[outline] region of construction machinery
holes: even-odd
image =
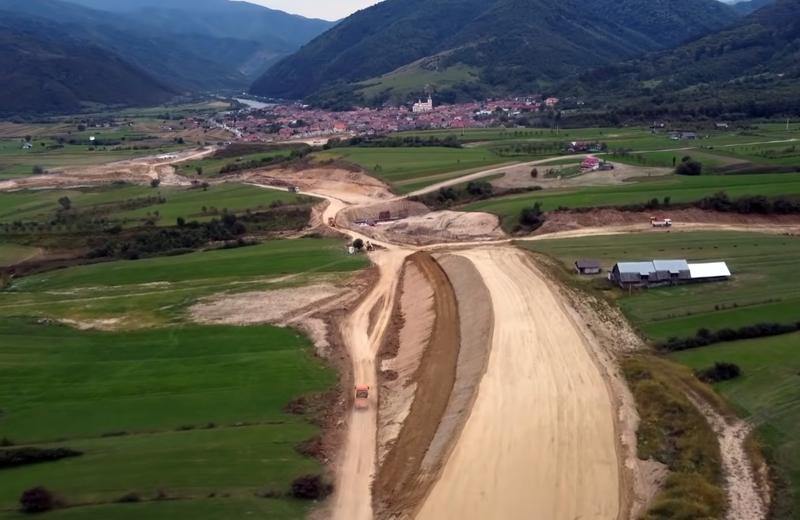
[[[354,404],[356,409],[362,410],[368,408],[369,404],[369,391],[370,387],[367,385],[356,385],[355,390],[355,399]]]

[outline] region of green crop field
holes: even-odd
[[[347,255],[341,240],[309,239],[267,241],[261,245],[134,261],[119,261],[66,269],[18,279],[0,294],[0,438],[17,446],[65,447],[82,452],[83,456],[0,471],[0,519],[18,519],[17,501],[22,491],[43,484],[72,507],[49,514],[54,518],[158,518],[236,519],[252,515],[280,519],[304,518],[311,504],[286,497],[293,478],[322,470],[317,462],[300,454],[295,447],[318,432],[307,416],[285,413],[285,405],[299,396],[328,390],[337,377],[312,354],[311,343],[295,330],[268,326],[234,327],[189,324],[187,307],[208,295],[336,281],[367,265],[365,257]],[[116,331],[81,330],[58,324],[56,320],[115,320]],[[121,497],[135,495],[137,501],[121,503]]]
[[[518,222],[519,214],[522,209],[539,202],[545,212],[560,208],[605,207],[644,203],[654,198],[661,200],[666,197],[670,197],[673,203],[691,202],[724,190],[732,198],[750,195],[779,196],[800,196],[800,174],[759,174],[753,175],[684,177],[678,176],[660,177],[612,187],[577,188],[545,190],[491,199],[474,203],[464,207],[469,211],[482,211],[496,214],[500,216],[506,229],[513,229]]]
[[[357,164],[375,176],[396,187],[401,191],[409,191],[408,186],[420,187],[463,175],[470,170],[509,162],[508,158],[501,157],[485,149],[425,147],[421,148],[365,148],[353,147],[315,153],[317,160],[340,159]]]
[[[63,190],[27,191],[0,193],[0,223],[19,221],[47,222],[52,219],[60,208],[59,199],[66,196],[71,200],[73,211],[94,215],[101,215],[107,219],[126,225],[139,225],[148,220],[153,220],[158,225],[175,225],[177,217],[182,217],[187,220],[206,221],[218,216],[225,210],[231,213],[239,213],[249,210],[267,209],[275,203],[289,204],[308,199],[290,193],[237,184],[222,184],[212,186],[207,189],[176,187],[153,188],[127,185],[98,188]],[[128,209],[132,204],[136,209]],[[162,197],[164,202],[155,199]]]
[[[717,362],[736,363],[742,370],[743,375],[734,380],[716,384],[715,388],[735,406],[741,413],[758,427],[760,441],[766,445],[770,461],[780,470],[780,476],[791,484],[788,489],[778,488],[777,518],[783,520],[794,519],[800,509],[800,416],[800,333],[782,336],[727,343],[676,353],[672,358],[695,369],[702,369],[712,366]]]
[[[600,259],[606,272],[618,261],[628,261],[660,259],[686,259],[690,261],[726,261],[734,276],[730,281],[705,284],[682,285],[635,291],[631,294],[613,288],[600,277],[571,277],[578,282],[596,284],[608,289],[607,294],[616,298],[625,315],[647,336],[659,342],[668,338],[694,336],[701,327],[715,331],[725,327],[736,328],[762,322],[794,323],[800,320],[800,279],[793,275],[797,258],[800,258],[800,238],[752,233],[726,232],[696,232],[656,233],[520,242],[525,247],[558,258],[566,269],[571,270],[575,260],[579,258]]]
[[[277,148],[272,150],[249,154],[242,155],[237,157],[228,157],[224,158],[212,157],[194,161],[190,161],[182,163],[178,166],[178,173],[187,176],[198,176],[198,168],[201,169],[203,177],[212,177],[220,175],[220,170],[227,166],[257,162],[267,165],[272,161],[276,161],[287,157],[291,154],[292,150],[288,148]]]

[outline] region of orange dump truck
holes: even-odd
[[[355,409],[364,409],[368,408],[369,386],[365,385],[357,385],[355,388]]]

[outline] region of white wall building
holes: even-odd
[[[414,113],[420,113],[429,112],[433,110],[433,103],[432,98],[430,95],[426,103],[421,100],[413,104],[412,111]]]

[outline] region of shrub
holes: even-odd
[[[291,494],[294,498],[306,500],[317,500],[325,498],[333,492],[333,485],[325,481],[321,475],[305,475],[295,479],[292,484],[291,489]]]
[[[523,208],[520,213],[520,221],[523,226],[533,229],[536,229],[544,223],[545,219],[544,215],[541,209],[541,204],[537,202],[531,207]]]
[[[51,448],[47,449],[30,447],[25,448],[11,449],[6,449],[0,450],[0,469],[23,466],[33,464],[55,461],[66,458],[82,456],[82,452],[65,448]]]
[[[135,492],[131,492],[124,495],[120,497],[115,501],[118,503],[137,503],[141,501],[141,497]]]
[[[20,511],[24,513],[32,514],[48,512],[60,506],[59,502],[56,498],[50,491],[40,486],[24,491],[19,500],[21,506]]]
[[[160,179],[156,178],[155,178],[151,180],[150,185],[153,188],[157,188],[159,187],[161,182]]]
[[[355,249],[359,251],[363,249],[364,247],[364,243],[362,239],[358,238],[353,241],[352,245]]]
[[[687,156],[679,163],[674,172],[679,175],[697,176],[702,174],[702,164],[699,162],[694,160],[690,157]]]
[[[716,362],[714,366],[697,371],[696,374],[699,379],[707,383],[715,383],[735,379],[741,376],[742,372],[740,367],[736,364],[723,362]]]

